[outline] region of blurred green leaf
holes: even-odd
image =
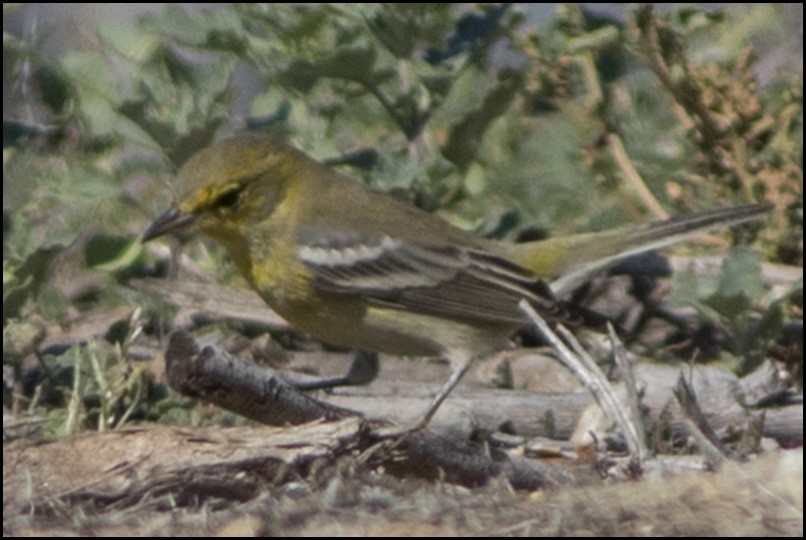
[[[210,27],[201,17],[189,15],[182,5],[175,4],[169,4],[158,14],[146,14],[142,16],[141,23],[144,29],[172,38],[184,45],[200,47],[206,44]]]
[[[676,272],[673,277],[671,282],[670,295],[676,301],[693,307],[710,319],[716,321],[720,320],[719,313],[708,305],[704,300],[706,298],[713,293],[717,286],[717,280],[704,276],[699,276],[690,272]]]
[[[329,166],[333,166],[348,165],[357,168],[370,170],[375,166],[379,158],[377,150],[369,149],[362,149],[334,158],[323,160],[323,163]]]
[[[12,271],[4,263],[3,312],[3,325],[11,318],[19,316],[27,302],[35,300],[41,289],[48,279],[54,261],[64,248],[60,246],[51,246],[38,249],[32,253],[17,268]]]
[[[411,19],[403,17],[402,15],[394,10],[378,10],[374,15],[367,18],[367,24],[370,30],[377,39],[396,57],[402,59],[410,57],[414,51],[415,47],[414,33]]]
[[[111,46],[121,56],[136,65],[146,62],[153,55],[160,45],[160,40],[158,36],[151,32],[146,31],[140,26],[126,26],[111,24],[104,24],[99,27],[99,32],[105,43]]]
[[[452,127],[447,142],[442,148],[442,152],[446,159],[454,163],[461,168],[466,168],[477,155],[485,133],[491,122],[505,113],[516,95],[522,80],[521,75],[514,71],[509,71],[501,74],[498,82],[486,95],[478,108],[469,113],[457,124]]]
[[[757,255],[749,248],[740,247],[733,250],[723,261],[719,275],[714,277],[700,276],[687,272],[679,272],[673,276],[670,294],[676,301],[693,306],[706,317],[722,325],[733,333],[735,338],[741,342],[741,350],[748,354],[762,345],[765,339],[757,330],[749,331],[751,320],[750,315],[763,291],[760,266]],[[773,310],[764,316],[768,317],[763,324],[770,329],[777,324],[778,317]]]
[[[56,128],[52,126],[47,126],[39,124],[23,122],[11,119],[5,119],[3,122],[3,148],[7,148],[15,146],[33,137],[39,137],[45,135],[56,133]]]
[[[342,79],[369,84],[372,79],[372,73],[377,57],[376,49],[369,47],[345,47],[334,52],[331,56],[316,63],[313,68],[315,72],[321,76],[337,79]]]
[[[309,93],[319,79],[319,75],[315,66],[310,62],[306,60],[296,60],[291,63],[285,71],[280,74],[283,78],[288,86],[300,92],[305,93]]]
[[[93,132],[102,135],[108,135],[115,131],[117,121],[119,117],[113,105],[117,102],[118,90],[116,82],[105,59],[99,54],[90,52],[84,52],[68,51],[62,59],[62,65],[76,91],[84,117],[88,121]]]
[[[115,272],[130,268],[144,251],[139,236],[124,237],[100,234],[94,236],[87,241],[84,250],[87,267],[97,270]]]
[[[758,337],[762,340],[774,340],[779,336],[787,321],[785,306],[787,299],[783,299],[773,303],[765,309],[758,324]]]
[[[760,265],[757,254],[748,248],[736,248],[723,261],[716,291],[704,299],[705,303],[726,319],[731,320],[746,315],[760,296],[763,290]]]
[[[137,123],[168,155],[174,163],[180,164],[199,149],[211,142],[216,131],[229,115],[230,83],[237,61],[234,56],[224,55],[202,65],[191,63],[164,47],[141,68],[136,93],[119,103],[120,112],[130,121]]]
[[[487,186],[485,171],[483,167],[477,163],[473,163],[468,168],[464,176],[464,185],[468,193],[472,196],[478,196],[484,191]]]

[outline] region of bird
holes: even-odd
[[[474,361],[507,346],[513,334],[528,323],[518,303],[524,299],[548,321],[561,322],[569,318],[569,304],[557,296],[628,256],[668,245],[704,231],[762,218],[771,207],[759,204],[720,208],[646,224],[522,243],[511,243],[479,237],[419,208],[346,177],[279,139],[259,134],[242,134],[214,143],[195,154],[180,168],[174,185],[177,196],[171,207],[149,225],[142,238],[144,242],[177,231],[208,236],[222,245],[252,288],[293,327],[325,342],[363,351],[413,356],[438,356],[448,358],[452,372],[412,429],[424,428]]]

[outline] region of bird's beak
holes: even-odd
[[[171,208],[155,220],[144,233],[142,238],[142,242],[146,242],[165,234],[186,228],[192,224],[196,218],[195,214],[184,214],[175,208]]]

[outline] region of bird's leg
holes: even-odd
[[[309,391],[342,386],[353,386],[366,385],[373,381],[377,376],[379,369],[379,361],[377,353],[362,351],[356,351],[352,353],[352,361],[348,373],[343,376],[332,378],[325,378],[309,381],[294,382],[294,386],[297,390],[304,391]]]
[[[449,395],[465,374],[474,361],[473,357],[468,357],[461,362],[451,359],[452,372],[450,376],[440,389],[435,397],[419,420],[408,431],[416,431],[427,427],[433,417],[436,413],[443,402]]]
[[[466,356],[461,363],[451,358],[452,374],[439,390],[437,394],[424,413],[416,423],[403,429],[396,428],[377,430],[374,435],[379,436],[378,442],[371,447],[360,456],[359,461],[365,462],[377,457],[379,453],[390,452],[406,441],[407,437],[427,427],[433,417],[443,402],[462,378],[472,364],[476,357]]]

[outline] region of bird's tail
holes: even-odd
[[[670,245],[712,229],[729,227],[745,222],[763,218],[772,210],[772,205],[747,205],[715,209],[635,226],[630,226],[607,231],[554,238],[533,242],[510,245],[509,259],[531,270],[549,283],[556,294],[563,294],[582,284],[596,273],[629,256]]]

